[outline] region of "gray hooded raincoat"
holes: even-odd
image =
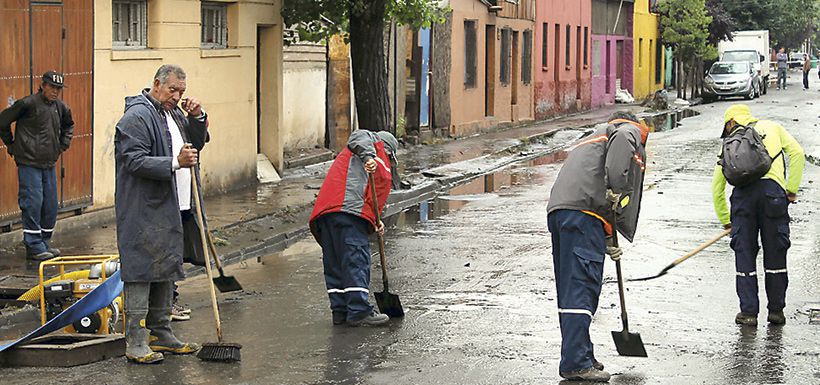
[[[175,281],[185,279],[182,267],[184,249],[191,249],[184,246],[183,234],[198,234],[198,228],[184,230],[180,214],[172,160],[177,154],[172,154],[171,136],[160,106],[148,96],[148,90],[143,90],[141,94],[125,98],[125,114],[116,125],[115,142],[116,183],[115,198],[115,207],[117,222],[117,242],[120,255],[122,280],[127,282]],[[177,107],[171,112],[185,140],[201,151],[208,139],[207,120],[190,116],[186,118],[181,109]],[[194,177],[200,186],[199,168],[195,167]]]

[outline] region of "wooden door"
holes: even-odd
[[[0,75],[0,108],[4,109],[10,106],[16,100],[26,96],[31,92],[29,36],[30,14],[28,0],[0,0],[0,56]],[[13,160],[8,154],[6,146],[0,143],[0,225],[6,226],[13,221],[19,220],[19,211],[17,199],[18,184],[17,179],[17,170]]]
[[[520,67],[519,44],[519,31],[512,31],[512,65],[511,70],[512,72],[510,82],[511,80],[511,106],[516,106],[518,103],[518,86],[520,79],[520,75],[519,71]],[[517,120],[517,118],[513,112],[511,120]]]
[[[496,30],[495,25],[487,25],[485,29],[485,64],[484,68],[485,72],[485,116],[494,116],[495,96],[495,84],[496,56],[495,52]]]
[[[93,0],[66,0],[62,2],[32,2],[25,0],[0,0],[0,57],[14,59],[0,61],[0,107],[6,108],[16,100],[37,92],[44,72],[54,70],[64,73],[65,88],[61,97],[71,109],[75,123],[74,134],[70,149],[62,155],[55,166],[57,171],[59,204],[61,211],[76,210],[92,204],[92,164],[93,16]],[[8,154],[4,146],[0,148],[0,226],[7,231],[11,223],[19,221],[19,209],[17,203],[17,171],[13,160]]]
[[[66,86],[61,97],[71,109],[74,122],[74,134],[69,150],[62,154],[58,176],[62,175],[61,179],[60,208],[65,211],[78,209],[89,206],[92,202],[92,196],[93,112],[93,0],[69,0],[64,3],[63,16],[65,31],[63,42],[63,64],[62,69]]]

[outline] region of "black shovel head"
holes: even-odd
[[[643,357],[647,357],[647,353],[639,333],[626,333],[622,331],[611,331],[618,354],[622,356]]]
[[[376,300],[379,310],[382,314],[386,314],[389,318],[399,318],[404,316],[404,311],[401,304],[399,297],[397,295],[386,292],[375,292],[375,296]]]
[[[232,276],[223,276],[214,277],[213,281],[219,291],[223,293],[235,291],[239,291],[243,289],[240,283]]]

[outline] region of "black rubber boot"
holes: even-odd
[[[779,311],[769,311],[769,313],[767,319],[769,323],[777,325],[782,325],[786,323],[786,318],[783,311],[781,310]]]
[[[738,324],[748,326],[757,326],[758,323],[757,318],[757,314],[753,314],[740,312],[736,315],[735,322]]]
[[[612,376],[608,372],[601,370],[597,369],[594,367],[589,367],[581,370],[563,373],[559,373],[561,377],[571,381],[579,381],[602,382],[608,382]]]

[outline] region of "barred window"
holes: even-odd
[[[523,46],[521,64],[521,79],[524,84],[530,84],[532,79],[532,30],[527,30],[523,32]]]
[[[465,38],[465,78],[464,83],[466,88],[472,88],[476,87],[477,69],[477,22],[474,20],[464,20]]]
[[[227,4],[214,2],[202,2],[201,14],[202,20],[202,29],[201,48],[227,48]]]
[[[511,29],[507,28],[501,29],[501,47],[500,70],[500,80],[502,84],[507,85],[510,83],[511,73],[511,66],[510,62],[512,53],[511,40]]]
[[[122,47],[145,48],[147,45],[147,0],[112,0],[112,47]]]

